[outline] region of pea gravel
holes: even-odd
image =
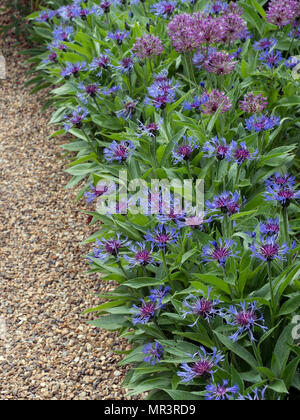
[[[82,211],[85,203],[74,203],[75,191],[63,190],[70,177],[63,172],[67,162],[61,158],[62,151],[58,146],[67,139],[47,140],[52,129],[47,125],[51,113],[40,113],[44,94],[30,96],[30,88],[25,88],[27,65],[18,51],[24,49],[24,45],[16,45],[12,35],[4,41],[0,39],[0,50],[5,55],[7,63],[7,80],[0,80],[0,389],[0,400],[46,399],[57,400],[90,400],[129,399],[120,385],[127,370],[116,365],[121,359],[113,351],[129,349],[126,342],[122,342],[112,333],[108,333],[86,324],[93,317],[82,314],[84,310],[99,304],[99,299],[93,294],[111,290],[113,284],[103,284],[98,277],[84,274],[88,267],[83,257],[90,249],[80,246],[80,242],[95,230],[87,225],[87,216]],[[5,22],[5,16],[0,16],[0,24]]]

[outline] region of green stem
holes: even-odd
[[[287,243],[288,245],[290,241],[289,234],[289,224],[288,213],[288,209],[287,207],[283,207],[283,212],[284,230],[284,239]]]
[[[240,179],[241,169],[241,165],[238,164],[237,173],[235,182],[235,186],[233,187],[238,188],[238,184]]]
[[[87,139],[88,142],[90,146],[95,153],[96,154],[98,153],[96,148],[94,146],[92,141],[86,132],[83,126],[82,125],[81,129],[83,133]]]
[[[193,180],[193,176],[192,175],[190,165],[190,163],[187,159],[186,164],[186,166],[188,174],[190,180]]]
[[[166,259],[165,250],[162,249],[161,252],[161,254],[163,261],[166,273],[168,277],[169,282],[171,283],[171,279],[167,263]]]
[[[93,97],[93,99],[95,103],[98,110],[99,114],[102,114],[102,112],[98,103],[96,97]]]
[[[274,314],[276,309],[275,306],[275,298],[273,285],[271,269],[271,262],[268,262],[268,276],[270,288],[271,296],[271,308],[270,310],[271,316],[272,328],[274,325]]]
[[[119,259],[115,259],[117,260],[117,263],[119,267],[123,273],[126,278],[128,279],[128,276],[122,264]]]

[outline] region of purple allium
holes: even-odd
[[[192,102],[187,102],[186,100],[183,104],[183,109],[186,110],[193,110],[197,113],[200,114],[203,112],[202,105],[206,103],[209,99],[209,97],[205,94],[203,94],[203,95],[195,97]]]
[[[209,209],[214,210],[219,210],[224,214],[228,214],[229,216],[233,216],[232,215],[240,212],[241,205],[240,200],[241,202],[241,196],[240,192],[237,191],[233,193],[232,192],[228,192],[226,191],[221,194],[214,197],[212,202],[208,201],[206,201],[206,205]]]
[[[101,240],[97,239],[96,242],[97,247],[94,248],[91,257],[98,259],[105,260],[112,256],[119,260],[119,255],[120,249],[126,247],[130,245],[130,242],[128,242],[128,238],[122,239],[120,239],[121,234],[117,234],[117,239],[106,239],[102,238]],[[87,258],[91,261],[92,261],[89,257]]]
[[[275,38],[264,38],[259,41],[256,41],[253,46],[254,50],[258,51],[262,51],[269,50],[275,46],[277,45],[277,39]]]
[[[219,242],[215,241],[209,242],[211,243],[202,248],[202,257],[204,262],[216,262],[220,265],[224,267],[228,258],[237,256],[240,253],[235,250],[237,246],[237,243],[231,240],[225,239],[223,241],[220,237]]]
[[[162,302],[164,298],[170,294],[171,288],[168,286],[164,288],[163,286],[160,286],[159,289],[151,289],[150,292],[149,298],[150,300],[155,302],[156,301]]]
[[[215,137],[205,143],[203,146],[204,157],[215,157],[220,161],[224,160],[226,158],[229,151],[230,146],[226,144],[226,138],[221,138]]]
[[[80,100],[82,102],[85,104],[88,104],[88,99],[91,98],[96,98],[99,94],[100,91],[99,86],[97,83],[88,85],[84,85],[83,83],[80,83],[78,86],[79,93],[78,91],[77,96]]]
[[[139,266],[146,267],[146,266],[154,263],[153,254],[153,244],[148,250],[146,245],[144,242],[143,244],[138,242],[137,244],[130,247],[131,252],[132,251],[133,255],[134,256],[130,257],[126,255],[124,258],[129,262],[129,267],[132,268],[136,266]]]
[[[53,38],[57,41],[68,41],[70,40],[70,36],[73,34],[74,30],[75,29],[71,26],[65,26],[67,27],[59,26],[55,26],[53,30]]]
[[[236,162],[238,165],[242,165],[244,162],[249,161],[256,159],[258,154],[258,150],[252,152],[248,149],[246,143],[242,141],[239,145],[236,141],[232,141],[227,157],[228,160]]]
[[[299,15],[300,11],[299,10],[299,0],[271,0],[267,13],[267,21],[277,26],[282,27],[286,26],[293,22]]]
[[[168,79],[167,74],[168,74],[167,70],[154,77],[154,82],[148,89],[148,95],[145,99],[145,104],[154,106],[157,109],[164,109],[170,103],[174,102],[175,98],[175,91],[178,86],[177,82],[174,86],[172,80]]]
[[[207,297],[202,297],[190,295],[184,300],[183,305],[183,316],[184,320],[188,315],[194,315],[196,319],[194,323],[188,326],[192,327],[197,324],[198,320],[201,318],[206,320],[209,322],[211,318],[215,317],[221,312],[216,306],[222,302],[217,298],[212,300],[210,297],[213,288],[208,288]]]
[[[205,12],[211,14],[218,15],[225,11],[228,7],[230,5],[224,1],[218,0],[212,0],[205,6],[204,11]]]
[[[271,115],[270,117],[266,115],[260,114],[256,114],[247,119],[246,120],[246,127],[249,131],[253,130],[257,132],[268,131],[274,128],[275,127],[280,125],[281,121],[280,117]]]
[[[122,45],[123,41],[130,36],[130,32],[117,30],[116,32],[109,32],[107,35],[108,38],[116,41],[118,45]]]
[[[173,45],[177,52],[183,52],[192,51],[200,45],[195,35],[196,24],[195,21],[195,15],[187,14],[179,14],[174,17],[172,21],[168,25],[168,35],[170,36]],[[205,58],[203,55],[203,59]]]
[[[255,326],[259,327],[265,332],[268,328],[264,326],[264,319],[262,315],[258,310],[256,302],[247,303],[243,302],[237,307],[231,305],[224,317],[227,323],[238,328],[236,332],[232,336],[228,337],[234,342],[238,341],[239,337],[247,331],[250,335],[251,341],[256,341],[254,337],[254,330]]]
[[[262,53],[259,55],[259,59],[261,62],[263,64],[268,67],[268,68],[273,69],[279,66],[282,62],[284,60],[281,52],[276,50],[272,50],[274,51],[266,51]]]
[[[146,125],[141,122],[140,121],[140,125],[138,129],[141,132],[136,136],[140,137],[144,135],[147,136],[154,137],[158,136],[160,130],[160,126],[156,123],[150,123],[146,124]]]
[[[251,114],[256,113],[261,113],[268,105],[268,101],[266,97],[265,97],[261,94],[256,95],[252,92],[246,95],[245,94],[243,101],[240,102],[240,108],[247,113]]]
[[[91,183],[90,186],[90,190],[85,193],[84,195],[87,201],[87,203],[91,203],[92,202],[96,199],[106,194],[109,195],[110,191],[112,191],[112,190],[111,186],[107,186],[107,182],[103,181],[100,181],[95,188]]]
[[[154,366],[156,363],[160,361],[163,355],[164,351],[164,346],[163,346],[156,341],[154,345],[150,343],[148,343],[143,349],[143,353],[148,356],[146,356],[143,360],[147,363],[149,363]]]
[[[229,381],[227,380],[223,380],[223,385],[219,384],[213,385],[215,384],[210,384],[206,386],[206,392],[207,390],[205,397],[206,400],[230,400],[234,399],[234,397],[239,391],[239,386],[235,385],[231,387],[228,386]]]
[[[178,239],[179,233],[176,229],[171,227],[162,225],[159,225],[155,227],[154,232],[148,231],[146,235],[145,236],[145,240],[152,243],[156,246],[161,249],[165,249],[168,245],[172,244],[176,244]]]
[[[289,207],[291,201],[300,199],[300,190],[298,191],[293,188],[295,187],[286,187],[282,188],[273,186],[275,187],[268,186],[266,189],[265,196],[266,201],[275,201],[279,202],[282,206],[283,207]]]
[[[285,255],[289,253],[290,249],[287,243],[285,243],[281,246],[277,241],[276,243],[276,237],[272,236],[274,237],[269,237],[263,238],[261,243],[254,242],[250,247],[252,252],[255,257],[264,262],[268,262],[269,263],[273,261],[285,261],[286,259]]]
[[[193,33],[195,40],[195,47],[199,49],[204,43],[206,47],[213,44],[221,42],[221,41],[224,36],[224,28],[222,24],[221,26],[222,19],[214,16],[213,17],[206,14],[206,13],[199,12],[194,14],[195,18],[195,22],[193,28]]]
[[[136,107],[138,103],[130,98],[129,97],[127,101],[124,101],[124,107],[123,109],[116,112],[116,114],[119,118],[127,120],[131,118],[131,117],[136,111]]]
[[[160,1],[160,2],[150,6],[153,12],[156,16],[160,16],[166,18],[166,19],[170,17],[176,9],[177,5],[177,1],[176,1],[169,0],[171,1],[164,0]]]
[[[286,188],[290,188],[294,187],[296,181],[294,177],[289,174],[281,175],[282,174],[276,172],[275,174],[270,177],[265,181],[266,186],[271,187],[276,189],[278,187],[283,188],[288,187]]]
[[[224,92],[220,92],[219,90],[215,89],[210,93],[207,93],[208,99],[209,100],[205,102],[202,107],[203,109],[203,113],[206,115],[214,115],[220,108],[220,113],[222,114],[227,112],[232,109],[232,104],[230,100],[225,94]]]
[[[83,122],[87,116],[88,114],[88,110],[84,108],[80,107],[76,107],[78,108],[72,112],[71,116],[65,116],[66,121],[63,123],[65,131],[68,132],[74,125],[79,130],[82,126]]]
[[[155,56],[161,55],[164,50],[164,48],[162,42],[158,37],[154,36],[151,34],[147,34],[142,37],[137,39],[132,49],[135,54],[135,55],[139,57],[139,59],[143,59]]]
[[[220,33],[221,39],[223,43],[231,43],[240,39],[244,35],[246,30],[247,30],[247,26],[246,21],[242,18],[243,11],[237,4],[231,3],[221,17],[219,23],[218,30]]]
[[[224,355],[215,348],[213,348],[213,353],[207,353],[204,347],[201,346],[199,351],[193,355],[188,355],[193,359],[193,363],[182,363],[180,367],[184,370],[177,372],[177,375],[182,378],[182,382],[188,383],[198,378],[207,379],[213,377],[217,370],[219,363],[224,360]]]
[[[130,57],[126,57],[122,59],[119,65],[114,67],[118,70],[123,74],[128,73],[130,73],[134,67],[134,60]]]
[[[100,77],[102,76],[103,69],[107,69],[111,64],[110,63],[110,59],[108,55],[100,55],[100,56],[92,60],[92,61],[89,66],[88,66],[91,71],[98,71],[97,76]]]
[[[119,142],[113,141],[110,145],[110,146],[104,149],[104,155],[105,159],[109,162],[117,161],[121,163],[126,161],[131,157],[135,150],[135,148],[134,144],[130,141],[125,141]]]
[[[80,62],[76,63],[68,63],[66,67],[60,73],[63,78],[67,79],[71,77],[72,75],[75,77],[79,77],[80,73],[80,71],[85,70],[86,70],[86,63],[84,62]]]
[[[269,218],[266,223],[261,222],[260,225],[260,232],[262,236],[278,236],[280,232],[280,228],[279,219],[277,218],[273,219]]]
[[[237,62],[233,60],[232,56],[224,52],[220,51],[216,51],[208,56],[208,57],[204,62],[204,68],[210,73],[214,73],[218,75],[224,75],[231,74],[234,70],[236,66]]]
[[[255,387],[253,390],[253,395],[249,393],[245,396],[240,394],[238,400],[254,400],[259,401],[257,400],[263,401],[265,398],[265,393],[267,389],[267,387],[263,388],[259,388]]]
[[[164,306],[161,302],[157,302],[149,301],[145,302],[144,298],[139,300],[143,303],[142,304],[139,308],[137,305],[133,305],[131,312],[136,316],[132,318],[132,321],[134,325],[141,324],[145,324],[149,322],[155,315],[156,311],[163,308]]]
[[[172,153],[172,158],[175,164],[181,163],[181,162],[185,161],[189,161],[192,157],[194,151],[200,148],[197,140],[193,137],[189,136],[183,136],[183,141],[179,142],[181,143],[176,143],[176,145]]]

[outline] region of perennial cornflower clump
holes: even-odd
[[[158,0],[100,1],[45,0],[43,7],[29,18],[33,20],[32,39],[38,47],[33,50],[34,92],[49,86],[47,106],[51,105],[55,110],[50,122],[58,127],[52,137],[65,135],[64,149],[70,164],[65,171],[71,176],[68,188],[81,187],[78,195],[88,212],[91,235],[84,243],[90,248],[85,259],[93,275],[99,274],[99,282],[110,282],[109,292],[101,295],[101,306],[90,310],[92,326],[120,333],[130,344],[120,364],[131,366],[123,385],[130,397],[146,393],[151,400],[300,400],[299,315],[300,300],[299,229],[299,173],[300,87],[299,80],[300,44],[299,25],[300,9],[298,0],[189,1]]]

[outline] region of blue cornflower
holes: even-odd
[[[48,22],[53,19],[53,17],[58,13],[55,11],[51,10],[47,9],[49,10],[42,10],[39,14],[35,19],[36,22]]]
[[[217,49],[213,47],[210,47],[208,51],[208,55],[207,56],[200,51],[197,51],[193,56],[193,57],[192,61],[196,68],[201,69],[202,69],[204,62],[213,54],[217,51]]]
[[[213,0],[204,8],[204,12],[211,14],[218,15],[221,13],[226,11],[229,6],[225,1],[217,0]]]
[[[296,182],[295,177],[294,177],[289,174],[281,175],[282,174],[276,172],[275,174],[270,177],[265,181],[266,186],[268,187],[277,188],[277,187],[284,188],[293,188]]]
[[[119,259],[119,255],[120,249],[126,247],[130,246],[130,241],[129,243],[128,238],[122,239],[120,234],[117,234],[117,239],[106,239],[102,238],[101,240],[97,239],[96,242],[97,247],[94,248],[91,257],[105,261],[106,260],[111,256],[115,257],[118,261]],[[89,255],[88,258],[91,262],[92,261]]]
[[[283,60],[284,60],[281,52],[276,50],[272,51],[266,51],[259,55],[259,59],[262,63],[263,64],[271,69],[273,69],[279,66]]]
[[[236,141],[232,141],[227,156],[228,161],[233,161],[237,163],[238,165],[242,165],[245,161],[250,161],[256,159],[257,159],[258,151],[250,152],[245,142],[241,142],[239,145]]]
[[[206,201],[206,205],[209,209],[214,210],[218,210],[222,212],[224,214],[228,214],[229,216],[233,216],[232,215],[240,212],[241,205],[240,200],[241,202],[241,192],[237,191],[233,193],[231,192],[226,191],[214,197],[212,203],[208,200]]]
[[[136,107],[138,103],[130,98],[129,97],[128,101],[123,101],[124,103],[124,108],[116,112],[116,115],[120,118],[127,120],[131,118],[131,117],[136,111]]]
[[[53,30],[53,38],[57,41],[68,41],[70,40],[70,36],[73,34],[74,30],[75,29],[71,26],[65,26],[67,27],[59,26],[55,26]]]
[[[290,253],[290,249],[287,243],[283,243],[281,246],[276,240],[276,237],[272,236],[272,237],[261,238],[261,243],[255,242],[249,247],[252,252],[254,257],[264,262],[270,263],[273,261],[285,261],[286,259],[285,255]]]
[[[249,392],[246,396],[244,396],[240,394],[238,400],[264,400],[265,398],[265,393],[267,389],[267,387],[263,388],[259,388],[255,387],[253,390],[253,394],[252,396]]]
[[[283,207],[288,207],[290,204],[292,200],[296,200],[300,199],[300,190],[296,190],[291,186],[292,187],[287,186],[287,187],[272,186],[268,186],[264,195],[266,200],[272,202],[272,201],[276,202],[276,201],[280,203]]]
[[[202,257],[204,262],[217,262],[220,266],[225,267],[226,262],[228,258],[238,256],[239,252],[235,250],[237,246],[237,243],[233,241],[228,239],[224,239],[220,238],[219,242],[215,241],[211,241],[208,245],[204,246],[202,250]]]
[[[300,25],[298,21],[296,20],[293,24],[293,30],[289,32],[288,36],[293,39],[293,38],[297,39],[300,38]]]
[[[183,303],[183,318],[185,319],[188,315],[192,315],[196,318],[194,323],[188,326],[192,327],[197,324],[199,319],[202,318],[209,322],[211,318],[213,318],[220,314],[220,310],[216,306],[222,302],[217,298],[212,300],[210,296],[213,288],[208,288],[207,297],[204,297],[204,293],[202,291],[203,297],[196,296],[192,295],[187,296]]]
[[[161,224],[165,224],[169,222],[173,222],[176,223],[176,224],[179,229],[185,227],[186,225],[186,217],[187,217],[186,213],[182,213],[177,214],[174,208],[171,208],[170,212],[167,214],[161,214],[157,215],[157,219]]]
[[[72,112],[71,116],[69,116],[65,115],[65,117],[66,121],[63,123],[65,131],[69,131],[74,125],[78,129],[82,127],[83,122],[87,116],[88,114],[88,110],[84,108],[80,107],[76,107],[78,108]]]
[[[147,363],[149,363],[154,366],[156,363],[160,361],[163,355],[164,351],[164,348],[157,340],[153,346],[150,342],[143,349],[143,353],[148,356],[146,356],[143,360]]]
[[[81,69],[82,70],[86,70],[86,62],[80,62],[76,63],[68,63],[66,67],[60,73],[63,78],[67,79],[71,77],[72,75],[75,77],[79,77]]]
[[[108,96],[113,95],[117,92],[121,90],[121,89],[120,85],[115,85],[115,86],[104,88],[101,89],[101,94],[104,96]]]
[[[163,0],[160,2],[155,4],[150,6],[150,7],[153,11],[153,12],[156,16],[160,16],[166,18],[166,19],[170,17],[173,13],[175,10],[177,6],[177,1],[171,1]]]
[[[223,384],[210,384],[206,386],[206,390],[207,392],[205,396],[206,401],[207,400],[230,400],[234,399],[234,397],[239,391],[239,386],[235,385],[231,387],[228,386],[229,381],[227,380],[223,380]]]
[[[140,120],[139,122],[140,124],[138,128],[138,129],[140,132],[141,133],[137,134],[137,137],[142,137],[143,135],[152,137],[156,137],[159,133],[160,129],[160,125],[156,123],[152,122],[154,123],[143,124]]]
[[[123,41],[130,36],[130,32],[129,32],[125,30],[122,31],[118,30],[115,32],[109,32],[107,35],[108,38],[117,41],[118,46],[119,45],[122,45]]]
[[[240,38],[240,40],[243,42],[247,41],[248,39],[252,39],[254,35],[247,29],[246,29],[241,33]]]
[[[276,44],[277,46],[277,39],[275,38],[263,38],[265,39],[261,39],[261,40],[254,43],[253,48],[257,51],[262,51],[269,50],[275,46]]]
[[[133,305],[133,309],[132,307],[131,312],[135,315],[132,319],[132,321],[134,325],[141,324],[145,324],[149,322],[155,315],[157,311],[163,308],[164,306],[161,302],[145,301],[145,300],[141,298],[142,305],[139,308],[137,305]]]
[[[219,363],[224,360],[224,355],[215,348],[213,348],[213,353],[207,353],[204,347],[201,346],[199,351],[193,355],[188,355],[193,359],[193,363],[185,363],[181,364],[182,371],[177,372],[177,375],[182,378],[182,382],[188,383],[198,378],[209,379],[207,378],[213,377],[217,370]]]
[[[177,82],[174,86],[171,80],[167,78],[168,72],[164,71],[159,74],[154,76],[154,82],[148,89],[148,95],[145,99],[145,105],[153,105],[157,109],[163,109],[170,103],[174,102],[175,98],[175,90],[179,87]]]
[[[183,109],[186,110],[194,110],[196,113],[201,114],[202,112],[202,105],[206,103],[209,99],[209,97],[205,94],[203,94],[203,95],[195,97],[192,102],[187,102],[186,100],[183,104]]]
[[[260,232],[262,236],[278,236],[280,232],[280,226],[279,219],[277,218],[273,219],[269,218],[266,223],[261,222],[260,225]]]
[[[272,115],[269,117],[265,115],[261,114],[255,114],[248,119],[246,119],[246,127],[249,131],[253,130],[257,132],[268,131],[275,127],[276,126],[280,125],[281,121],[280,117],[274,116]]]
[[[229,152],[230,148],[230,147],[226,142],[226,138],[221,138],[215,137],[210,140],[204,143],[203,147],[204,157],[215,157],[220,161],[224,160],[227,156]]]
[[[58,13],[63,20],[65,20],[65,21],[74,19],[81,16],[80,15],[81,7],[79,3],[75,1],[73,4],[66,6],[62,6],[62,7],[58,9]]]
[[[90,184],[90,190],[86,192],[85,193],[84,195],[88,204],[92,202],[98,198],[103,196],[104,195],[110,195],[114,193],[115,193],[116,189],[115,184],[112,182],[108,184],[107,181],[103,180],[105,181],[99,181],[96,187],[95,188],[93,184]]]
[[[152,243],[159,248],[162,249],[166,248],[168,245],[172,244],[176,244],[178,239],[179,233],[176,229],[171,227],[162,225],[159,225],[155,227],[154,232],[148,231],[146,235],[145,236],[145,240]]]
[[[103,54],[98,57],[93,59],[89,66],[88,66],[91,71],[96,71],[99,73],[95,74],[99,77],[103,76],[102,75],[103,70],[108,68],[111,64],[110,63],[110,57],[107,55]]]
[[[291,57],[287,60],[286,60],[284,65],[289,69],[290,69],[294,70],[293,69],[300,64],[300,60],[298,58],[294,57]]]
[[[48,59],[43,59],[42,61],[44,64],[55,63],[57,62],[58,55],[57,54],[54,50],[47,58]]]
[[[243,301],[238,307],[231,306],[224,315],[227,324],[238,327],[237,331],[233,335],[229,337],[234,342],[238,341],[239,337],[246,332],[249,332],[251,341],[256,341],[253,334],[255,326],[259,327],[265,332],[268,328],[264,326],[264,320],[263,316],[259,311],[256,302],[252,302],[247,304]]]
[[[117,161],[121,163],[126,161],[131,157],[135,150],[135,148],[134,144],[130,141],[123,141],[119,143],[115,141],[113,141],[108,147],[104,149],[104,155],[105,159],[109,162]]]
[[[240,56],[243,50],[242,48],[238,48],[236,51],[231,54],[232,57],[236,59],[238,59]]]
[[[149,297],[149,298],[152,302],[156,302],[157,301],[162,302],[164,298],[170,294],[171,288],[168,286],[164,288],[163,286],[160,286],[159,289],[151,289],[150,292],[151,293]]]
[[[183,136],[183,141],[179,143],[175,143],[176,145],[172,153],[172,158],[175,164],[181,163],[181,162],[190,160],[195,150],[199,149],[199,145],[197,140],[193,137],[189,136]]]
[[[78,89],[77,96],[83,104],[88,104],[89,97],[90,98],[96,98],[98,97],[100,92],[99,86],[100,85],[96,83],[88,85],[83,85],[85,84],[81,83],[78,85]]]
[[[124,57],[120,62],[119,66],[114,66],[115,69],[119,70],[122,74],[129,73],[133,70],[134,66],[134,60],[130,57]]]
[[[129,265],[129,268],[133,268],[136,266],[140,266],[145,267],[154,263],[153,254],[153,244],[148,250],[145,243],[139,243],[139,242],[135,245],[131,245],[130,249],[134,256],[130,256],[126,255],[123,257],[128,261]]]

